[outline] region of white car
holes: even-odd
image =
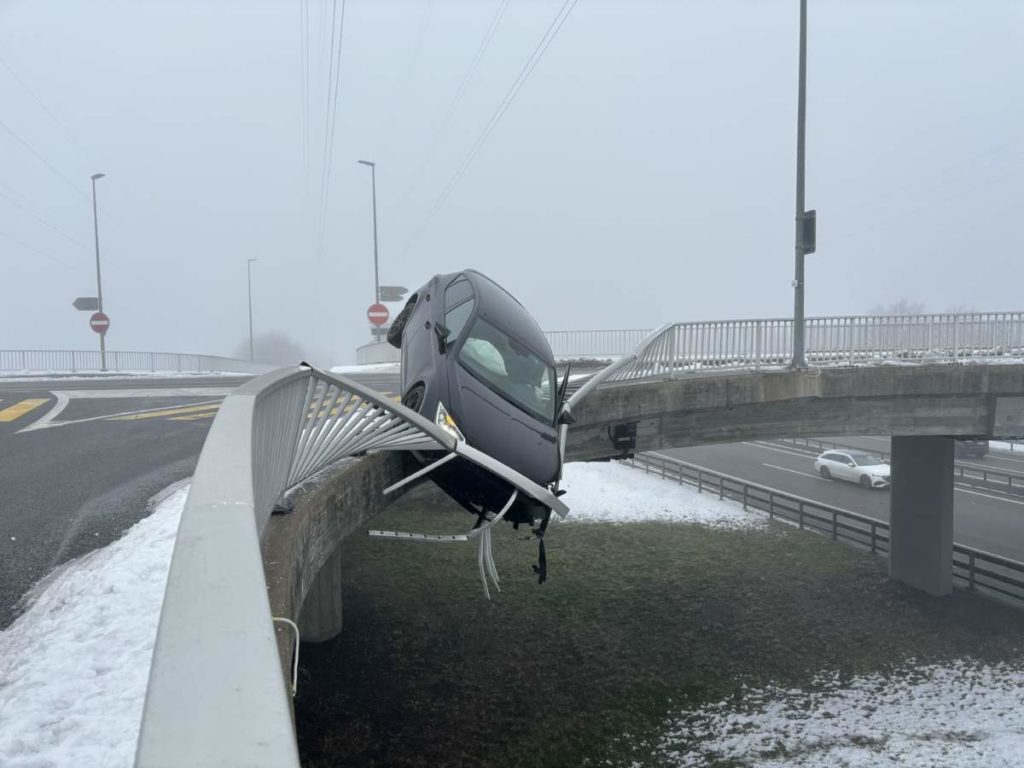
[[[825,451],[815,459],[815,468],[825,480],[835,478],[857,483],[865,489],[890,487],[890,466],[879,455],[864,451],[844,450]]]

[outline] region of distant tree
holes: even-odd
[[[903,298],[898,301],[888,305],[884,305],[877,303],[869,310],[869,314],[877,316],[900,315],[916,315],[926,313],[925,304],[921,302],[912,302]]]
[[[960,314],[971,313],[975,311],[975,307],[962,303],[950,305],[943,311],[947,314]]]
[[[254,335],[253,341],[254,361],[272,365],[296,365],[307,357],[306,353],[301,345],[283,333],[275,332]],[[247,337],[238,345],[234,356],[239,359],[249,359],[249,341]]]

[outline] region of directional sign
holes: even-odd
[[[83,311],[89,311],[96,312],[99,308],[98,297],[79,297],[73,302],[73,306],[76,310]]]
[[[91,329],[100,334],[105,334],[110,326],[110,320],[108,316],[101,312],[95,312],[90,318],[90,325]]]
[[[389,286],[381,285],[379,289],[378,301],[383,302],[394,302],[401,301],[409,289],[401,286]]]
[[[373,324],[377,326],[380,326],[386,323],[389,317],[389,312],[386,306],[379,303],[375,303],[368,308],[367,315],[368,320]]]

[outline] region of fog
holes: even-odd
[[[473,266],[508,287],[547,329],[652,327],[665,321],[790,316],[792,307],[798,0],[579,1],[463,173],[458,171],[563,5],[563,0],[515,0],[508,4],[455,110],[451,109],[494,18],[507,0],[140,1],[0,3],[0,300],[7,312],[0,348],[95,348],[98,339],[71,301],[96,294],[90,175],[97,173],[104,307],[111,320],[107,348],[234,354],[248,345],[247,260],[252,258],[254,332],[285,335],[319,364],[346,363],[369,337],[365,313],[374,296],[370,172],[358,159],[376,161],[381,283],[415,288],[434,273]],[[818,210],[818,252],[806,258],[807,315],[850,314],[890,306],[1023,310],[1021,201],[1024,197],[1024,133],[1019,85],[1024,79],[1024,6],[1020,2],[809,0],[806,207]],[[330,19],[345,6],[336,111],[331,110]]]

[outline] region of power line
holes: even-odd
[[[42,251],[35,247],[17,238],[0,231],[0,237],[7,239],[26,249],[65,267],[75,268],[83,265],[76,265],[52,255],[50,253]]]
[[[448,198],[468,169],[479,152],[542,58],[544,54],[577,4],[578,0],[565,0],[549,26],[480,134],[465,156],[448,184],[433,206],[423,223],[415,234],[408,247],[419,237]]]
[[[90,247],[76,239],[28,208],[28,207],[1,190],[0,196],[39,222],[76,246],[90,253]],[[12,192],[9,187],[6,188]]]
[[[85,146],[73,131],[59,118],[56,115],[15,71],[7,61],[0,57],[0,64],[8,71],[11,76],[32,98],[51,119],[57,125],[78,145],[80,149],[86,150]]]
[[[76,186],[74,182],[54,166],[39,153],[27,142],[15,133],[7,124],[0,120],[0,128],[2,128],[17,141],[50,170],[65,182],[74,191],[87,202],[91,201],[90,197],[84,192]]]
[[[300,30],[300,63],[302,87],[302,128],[304,183],[304,192],[307,197],[309,192],[310,155],[309,138],[309,37],[308,0],[298,0],[299,4]]]
[[[407,200],[412,189],[418,189],[420,178],[431,160],[440,137],[447,128],[458,108],[477,72],[484,56],[511,1],[512,0],[501,0],[461,82],[455,96],[450,104],[444,117],[433,134],[426,153],[422,162],[414,177],[413,182],[409,185],[404,199]]]
[[[336,24],[337,8],[337,0],[333,0],[333,8],[331,20],[331,39],[325,120],[325,126],[317,234],[317,257],[322,256],[326,226],[327,210],[328,205],[336,119],[337,99],[340,80],[340,71],[345,8],[345,0],[342,0],[340,23]]]

